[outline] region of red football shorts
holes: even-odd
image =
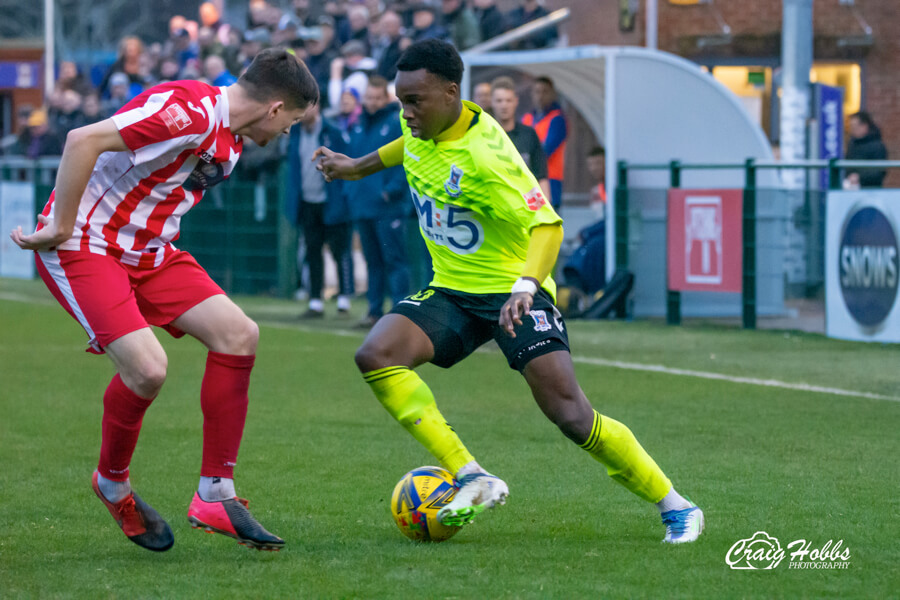
[[[101,355],[105,346],[126,334],[152,325],[164,328],[176,338],[185,334],[170,323],[208,297],[225,293],[188,252],[176,250],[157,267],[150,269],[139,269],[122,263],[112,257],[83,251],[54,251],[36,252],[36,263],[39,274],[55,298],[84,328],[89,338],[90,351]]]

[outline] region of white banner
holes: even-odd
[[[21,226],[25,232],[31,233],[35,228],[34,199],[35,189],[34,184],[29,182],[0,182],[0,276],[7,277],[30,279],[35,277],[34,266],[34,253],[22,250],[9,238],[9,234],[16,226]]]
[[[900,309],[898,299],[898,289],[900,250],[898,246],[900,217],[900,190],[857,190],[829,192],[827,199],[826,238],[826,334],[831,337],[859,341],[900,342]]]

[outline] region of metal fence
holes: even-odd
[[[295,290],[297,281],[296,256],[297,233],[283,216],[284,176],[279,176],[259,181],[250,181],[234,176],[207,192],[202,202],[195,206],[182,220],[180,237],[174,242],[177,247],[191,252],[217,283],[230,293],[289,295]],[[5,158],[0,161],[0,181],[34,183],[34,214],[41,211],[54,186],[59,157],[49,157],[36,160],[20,158]]]
[[[671,188],[693,187],[690,174],[713,170],[731,171],[743,197],[743,253],[742,290],[736,311],[733,297],[730,308],[719,314],[714,310],[701,316],[722,316],[730,310],[734,321],[746,328],[762,327],[824,331],[824,238],[826,189],[802,188],[797,190],[771,183],[779,178],[760,177],[760,173],[777,174],[793,168],[814,172],[827,169],[829,188],[840,188],[842,169],[857,167],[900,168],[900,161],[811,161],[788,163],[747,161],[742,164],[630,164],[620,161],[615,196],[615,234],[616,266],[636,272],[635,300],[659,305],[668,322],[676,325],[684,317],[694,316],[691,294],[704,294],[707,299],[715,294],[667,290],[666,249],[667,194]],[[190,251],[218,283],[230,293],[290,296],[297,287],[297,231],[284,217],[284,172],[265,181],[246,181],[235,175],[213,189],[183,218],[177,247]],[[54,185],[59,159],[0,158],[0,181],[33,182],[35,214],[41,210]],[[656,171],[666,176],[659,185],[630,186],[629,177],[639,171]],[[415,237],[410,243],[413,255],[422,241]]]
[[[175,245],[190,252],[209,273],[214,280],[230,293],[288,296],[296,287],[296,253],[297,233],[283,217],[284,177],[276,177],[266,181],[252,182],[233,177],[207,192],[203,201],[196,205],[182,220],[181,234]]]
[[[619,162],[615,195],[615,247],[616,267],[632,270],[636,276],[635,294],[638,301],[663,303],[667,323],[680,324],[683,313],[683,293],[667,289],[666,246],[667,199],[669,190],[681,188],[685,174],[691,172],[731,171],[742,190],[742,225],[743,261],[739,321],[744,328],[776,328],[824,331],[825,227],[825,202],[829,189],[841,189],[843,170],[850,168],[899,168],[900,161],[872,161],[822,160],[789,162],[757,161],[749,159],[743,164],[683,164],[678,161],[662,164],[632,164]],[[813,182],[822,171],[827,174],[827,189],[816,189],[816,185],[795,189],[778,183],[781,174],[797,169],[805,170]],[[637,171],[656,171],[668,174],[667,186],[630,186],[629,176]],[[691,316],[723,317],[728,310],[717,312],[716,300],[709,300],[709,292],[693,292],[685,294],[706,294],[707,314]],[[760,179],[766,180],[766,185],[759,185]],[[691,189],[707,187],[690,185]],[[770,174],[761,179],[761,172]],[[724,297],[720,307],[729,300]]]

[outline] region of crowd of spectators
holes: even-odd
[[[418,250],[410,254],[407,233],[415,228],[415,217],[402,170],[398,167],[381,172],[382,181],[327,186],[312,172],[309,157],[318,145],[341,148],[353,157],[367,153],[400,135],[399,108],[391,91],[397,62],[404,49],[415,41],[437,37],[463,50],[548,13],[536,0],[522,0],[521,6],[508,13],[501,12],[492,0],[292,0],[287,11],[266,0],[249,0],[246,24],[225,23],[212,2],[202,3],[196,21],[181,15],[170,18],[168,39],[152,42],[132,36],[121,39],[115,61],[104,69],[79,68],[74,62],[61,62],[55,88],[43,108],[18,107],[16,134],[3,139],[0,149],[4,154],[31,157],[61,155],[68,131],[109,117],[150,86],[172,80],[198,79],[220,87],[233,84],[259,51],[270,46],[287,47],[305,62],[320,86],[320,105],[280,143],[259,147],[246,138],[236,173],[244,180],[265,180],[276,176],[285,160],[289,161],[287,217],[300,232],[301,250],[298,267],[304,295],[310,302],[304,318],[323,316],[323,246],[326,242],[338,266],[338,312],[347,314],[354,287],[350,235],[355,228],[367,267],[367,311],[361,325],[369,328],[383,313],[385,300],[395,304],[420,284],[414,273],[430,271],[422,241],[416,236]],[[552,28],[515,43],[517,48],[539,48],[553,44],[558,37]],[[484,82],[476,101],[488,111],[492,110],[491,85]],[[546,161],[540,150],[524,148],[523,157],[534,151],[532,160]],[[519,124],[516,130],[527,128],[531,145],[540,144],[532,128]],[[516,106],[505,114],[505,127],[512,129]],[[545,187],[546,165],[537,170]]]
[[[362,114],[362,101],[368,76],[376,74],[390,81],[396,75],[395,65],[401,52],[412,42],[432,37],[450,41],[463,50],[548,13],[538,0],[521,0],[521,5],[505,14],[490,0],[292,0],[285,10],[271,0],[250,0],[245,23],[226,23],[213,2],[204,2],[195,18],[177,15],[170,20],[167,40],[143,40],[132,35],[121,40],[115,61],[105,69],[66,61],[59,64],[56,86],[43,107],[18,106],[15,132],[0,140],[0,154],[30,157],[59,155],[69,130],[110,117],[129,100],[154,84],[177,79],[202,79],[214,85],[231,85],[259,51],[268,46],[287,46],[305,61],[320,85],[322,113],[348,131]],[[551,28],[518,42],[513,48],[540,48],[554,44],[557,38],[556,30]]]

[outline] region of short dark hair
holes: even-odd
[[[491,83],[492,90],[499,89],[503,89],[515,92],[516,90],[514,81],[511,77],[507,76],[500,76],[495,78]]]
[[[545,76],[540,76],[534,79],[534,83],[541,83],[545,84],[551,88],[551,89],[555,90],[555,86],[553,82],[549,77]]]
[[[370,75],[368,79],[368,86],[381,89],[387,90],[389,83],[387,79],[379,75]]]
[[[593,147],[589,152],[588,156],[605,156],[606,152],[604,147],[599,145]]]
[[[289,110],[306,107],[318,102],[319,94],[318,85],[306,66],[292,53],[282,48],[274,47],[263,50],[257,54],[252,63],[238,81],[252,99],[262,102],[266,102],[276,99],[283,100]]]
[[[875,122],[869,113],[865,111],[860,111],[850,115],[850,118],[855,118],[865,125],[871,130],[876,128]]]
[[[445,80],[459,85],[461,83],[464,67],[461,57],[453,45],[436,39],[426,39],[412,44],[402,54],[397,64],[397,70],[406,72],[423,69]]]

